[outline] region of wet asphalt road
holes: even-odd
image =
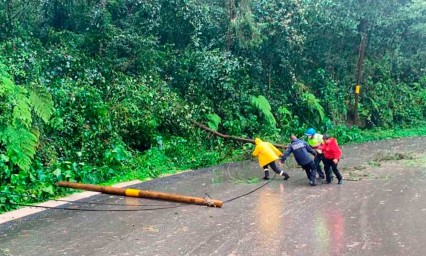
[[[345,181],[343,185],[332,184],[309,187],[305,175],[300,169],[288,170],[291,177],[287,182],[277,178],[258,191],[224,204],[222,209],[191,205],[181,205],[167,202],[132,198],[126,198],[101,194],[82,200],[82,202],[118,204],[143,204],[143,207],[104,205],[83,205],[82,207],[93,209],[147,209],[169,207],[173,208],[148,211],[116,212],[96,212],[49,210],[0,225],[0,255],[237,255],[426,255],[426,168],[424,163],[410,165],[385,163],[376,170],[387,174],[386,178],[358,181]],[[185,173],[143,183],[132,187],[136,188],[203,197],[207,192],[212,198],[226,201],[259,187],[264,182],[249,184],[239,182],[250,176],[261,177],[262,173],[256,162],[242,162]],[[388,147],[372,144],[344,147],[345,158],[341,162],[342,167],[350,167],[370,160],[381,148],[403,151],[414,151],[424,158],[425,148],[418,149],[419,145],[426,145],[426,137],[388,142]]]

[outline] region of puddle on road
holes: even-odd
[[[281,216],[283,207],[285,209],[285,201],[284,194],[285,190],[283,184],[280,184],[280,188],[271,190],[266,188],[264,190],[260,190],[254,200],[258,203],[255,204],[255,215],[257,220],[256,224],[260,232],[261,240],[269,240],[270,238],[277,237],[279,231],[279,237],[283,237],[282,230],[283,219]]]
[[[345,247],[345,217],[343,213],[337,208],[330,208],[317,213],[314,221],[315,225],[315,229],[316,241],[317,247],[320,252],[319,256],[320,255],[343,255]]]

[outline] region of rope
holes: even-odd
[[[9,202],[1,203],[0,201],[0,205],[7,205],[18,206],[38,208],[48,209],[63,210],[80,211],[101,212],[123,212],[144,211],[148,211],[177,208],[185,205],[171,205],[163,207],[159,207],[144,209],[92,209],[82,208],[60,207],[55,207],[36,205],[20,203],[15,203]],[[160,205],[141,205],[121,204],[99,203],[82,202],[56,199],[52,199],[52,201],[65,202],[70,204],[85,205],[83,204],[94,205],[120,206],[141,207],[145,207],[162,206]],[[34,195],[23,195],[12,193],[4,192],[0,192],[0,194],[5,194],[18,196],[25,197],[25,196],[37,199]]]
[[[224,201],[224,203],[226,203],[231,202],[235,200],[246,196],[253,193],[258,190],[259,190],[270,183],[271,182],[275,179],[276,175],[276,172],[271,180],[269,180],[260,186],[248,192],[241,195]]]
[[[159,206],[163,206],[161,205],[154,204],[150,205],[130,204],[121,204],[103,203],[83,202],[76,201],[72,201],[60,199],[50,199],[48,200],[59,202],[65,202],[71,204],[81,204],[86,205],[84,204],[91,205],[102,205],[117,206],[121,206],[140,207],[146,207]],[[19,194],[8,192],[0,192],[0,194],[12,195],[16,196],[25,197],[30,197],[37,200],[38,198],[32,195],[28,194]]]
[[[206,197],[203,198],[205,202],[206,205],[211,207],[215,207],[214,201],[212,199],[208,193],[205,193]]]
[[[0,204],[7,205],[23,206],[28,207],[41,208],[45,209],[64,210],[78,211],[99,212],[131,212],[146,211],[150,211],[166,209],[178,208],[186,205],[171,206],[165,207],[161,207],[146,209],[92,209],[80,208],[60,207],[54,207],[35,205],[28,204],[14,203],[0,203]]]

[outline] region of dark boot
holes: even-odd
[[[286,172],[282,171],[281,171],[280,175],[283,176],[284,176],[284,180],[288,180],[290,177]]]
[[[269,180],[269,170],[268,169],[264,169],[264,171],[265,177],[264,175],[263,180]]]

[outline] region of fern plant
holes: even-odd
[[[311,93],[306,92],[302,94],[302,100],[304,105],[307,109],[313,119],[318,123],[319,123],[324,120],[325,116],[324,110],[320,103],[320,100],[318,99]]]
[[[24,170],[28,170],[31,166],[32,160],[35,154],[39,138],[38,130],[33,125],[33,120],[32,113],[34,112],[36,116],[40,118],[47,124],[54,110],[52,97],[45,89],[36,87],[29,89],[14,84],[8,73],[5,71],[6,67],[0,63],[0,98],[6,107],[3,111],[2,115],[6,116],[0,126],[0,143],[6,148],[6,153],[12,164],[15,164]]]
[[[22,127],[21,128],[17,128],[11,125],[10,125],[3,131],[1,140],[6,146],[6,152],[8,156],[12,163],[17,164],[20,168],[24,170],[28,170],[31,165],[31,161],[36,151],[36,147],[38,142],[38,134],[30,131]]]
[[[275,127],[276,125],[276,120],[273,115],[271,111],[271,107],[268,101],[264,96],[260,95],[258,97],[254,96],[251,96],[250,101],[251,105],[257,109],[259,111],[260,115],[264,117],[265,119],[270,125]]]
[[[284,106],[282,106],[278,108],[278,113],[281,120],[281,125],[286,128],[290,127],[290,120],[291,120],[293,115],[291,111],[286,107]]]

